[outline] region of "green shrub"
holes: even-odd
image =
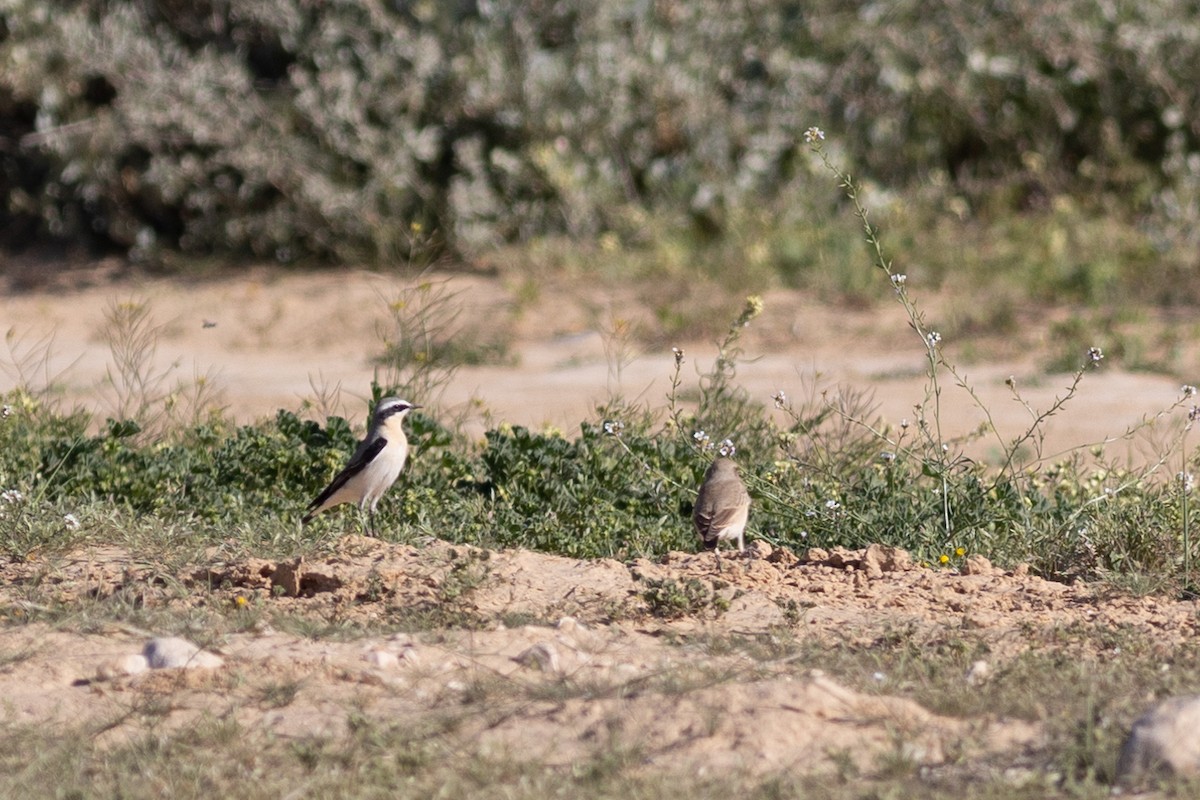
[[[490,3],[365,4],[351,1],[251,0],[232,6],[208,3],[136,4],[81,0],[50,11],[37,0],[0,1],[0,181],[8,201],[0,216],[7,243],[20,246],[39,234],[70,241],[88,239],[146,259],[169,253],[243,253],[288,262],[307,257],[390,260],[430,248],[470,249],[547,233],[589,238],[606,231],[632,244],[646,244],[648,217],[691,232],[698,253],[715,239],[752,232],[766,219],[800,221],[830,206],[814,193],[801,133],[815,123],[838,135],[840,156],[877,179],[881,196],[913,186],[953,212],[1046,208],[1067,190],[1083,198],[1106,197],[1144,220],[1151,251],[1168,241],[1197,242],[1200,137],[1189,123],[1200,100],[1200,37],[1184,24],[1191,7],[1181,0],[1158,4],[905,2],[847,8],[843,3],[699,2],[682,4]],[[801,274],[821,260],[781,241],[773,248],[781,273]],[[1110,291],[1104,269],[1065,264],[1082,295]]]

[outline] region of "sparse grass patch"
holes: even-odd
[[[302,682],[297,680],[285,680],[263,685],[258,694],[258,701],[263,708],[282,708],[291,704],[298,695],[303,686]]]

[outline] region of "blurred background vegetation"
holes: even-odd
[[[820,126],[832,157],[866,180],[869,206],[890,216],[895,248],[912,256],[932,284],[956,279],[987,283],[990,275],[1038,254],[1031,292],[1096,302],[1129,296],[1167,304],[1193,301],[1200,225],[1200,34],[1194,2],[903,0],[885,2],[664,0],[615,3],[490,0],[124,0],[0,0],[0,246],[11,253],[45,243],[69,243],[151,264],[210,256],[313,263],[377,263],[445,255],[468,258],[504,243],[563,240],[627,252],[662,246],[715,272],[737,266],[801,287],[839,255],[839,245],[820,227],[841,201],[803,142],[806,127]],[[846,275],[834,289],[853,295],[870,281]]]

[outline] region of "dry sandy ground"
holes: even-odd
[[[19,382],[11,363],[41,352],[37,342],[53,335],[50,364],[28,376],[36,386],[50,377],[67,398],[104,413],[112,411],[114,394],[105,377],[113,360],[103,334],[106,309],[114,302],[145,301],[163,331],[155,355],[155,374],[168,374],[164,387],[208,375],[222,402],[239,419],[252,419],[314,399],[322,389],[341,388],[332,409],[361,422],[384,336],[396,337],[390,307],[419,281],[432,280],[463,312],[451,326],[462,338],[505,343],[506,364],[461,367],[437,406],[446,414],[464,412],[478,431],[490,420],[533,426],[554,425],[569,432],[614,393],[663,408],[673,365],[671,345],[685,349],[682,393],[695,392],[700,371],[710,369],[717,349],[712,341],[669,341],[659,349],[619,343],[618,328],[655,329],[653,314],[635,289],[580,288],[583,281],[547,280],[533,292],[505,278],[457,274],[419,278],[364,272],[291,274],[263,269],[215,280],[134,279],[5,296],[1,302],[0,325],[8,334],[9,355],[0,350],[0,392]],[[767,406],[778,390],[798,402],[814,389],[872,391],[884,419],[893,425],[914,417],[914,406],[926,398],[925,356],[898,303],[860,310],[829,307],[796,292],[776,291],[765,296],[766,311],[746,331],[738,381]],[[1111,360],[1085,378],[1082,392],[1046,427],[1046,453],[1114,437],[1179,398],[1179,378],[1123,371]],[[1050,343],[1047,320],[1031,318],[1022,343],[993,340],[981,346],[1002,353],[1001,361],[964,367],[968,377],[1007,442],[1029,425],[1031,413],[1013,399],[1005,381],[1011,375],[1034,410],[1046,410],[1065,391],[1070,376],[1042,374],[1037,361]],[[973,432],[986,418],[969,395],[944,374],[940,413],[947,439]],[[974,447],[978,456],[996,452],[996,437],[987,437]],[[948,340],[943,344],[956,360],[963,345]],[[730,299],[731,319],[742,299]]]
[[[688,771],[729,769],[757,776],[791,770],[817,774],[845,769],[847,753],[866,775],[899,748],[905,758],[926,767],[980,762],[1018,765],[1044,738],[1042,723],[984,715],[972,718],[943,717],[892,693],[885,674],[874,691],[851,691],[838,676],[792,666],[793,657],[770,657],[770,647],[783,640],[817,649],[839,643],[866,646],[896,631],[925,647],[952,636],[988,645],[988,671],[962,678],[985,691],[988,678],[1053,631],[1075,630],[1073,659],[1104,659],[1102,630],[1149,634],[1166,652],[1198,633],[1195,602],[1105,596],[1086,586],[1065,586],[973,559],[957,571],[915,566],[903,551],[876,545],[865,551],[812,551],[802,557],[757,542],[744,558],[729,557],[719,575],[710,554],[673,553],[658,562],[579,561],[525,551],[487,552],[434,541],[408,547],[347,535],[330,556],[282,563],[254,559],[220,563],[175,576],[176,585],[154,580],[156,569],[130,553],[99,547],[48,561],[0,565],[0,604],[21,604],[22,592],[35,583],[64,603],[85,596],[100,600],[134,588],[147,608],[180,610],[215,603],[247,616],[242,632],[196,639],[226,659],[223,668],[114,674],[117,658],[139,652],[149,633],[117,625],[87,635],[36,623],[0,630],[2,719],[38,723],[111,723],[104,736],[118,741],[139,730],[145,710],[154,707],[158,726],[184,725],[202,715],[233,715],[243,725],[291,738],[342,733],[353,714],[418,723],[438,715],[457,714],[456,736],[475,747],[506,748],[552,765],[570,765],[597,753],[618,730],[651,767]],[[298,637],[272,629],[272,614],[353,623],[428,612],[474,620],[481,628],[432,626],[414,633],[352,640]],[[661,580],[697,581],[719,599],[675,618],[651,612],[645,589]]]

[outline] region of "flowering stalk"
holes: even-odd
[[[1200,407],[1193,405],[1189,410],[1187,420],[1181,435],[1181,446],[1182,468],[1180,475],[1181,505],[1184,583],[1189,593],[1193,590],[1191,584],[1191,557],[1189,499],[1190,491],[1192,487],[1193,477],[1188,470],[1189,455],[1186,445],[1187,435],[1195,421],[1200,418]],[[1185,398],[1190,398],[1196,395],[1196,387],[1186,384],[1182,389]]]
[[[934,456],[926,463],[933,462],[941,482],[942,517],[945,536],[948,542],[953,536],[950,508],[948,475],[951,463],[941,426],[940,413],[941,388],[937,369],[943,362],[941,351],[942,338],[940,333],[927,327],[924,316],[909,296],[907,290],[907,275],[893,270],[892,261],[885,256],[877,228],[870,223],[867,209],[860,199],[860,189],[851,176],[831,161],[823,146],[825,135],[819,128],[811,127],[804,133],[805,140],[820,158],[823,164],[839,181],[839,186],[854,206],[856,216],[861,222],[866,241],[873,251],[873,264],[887,275],[898,299],[908,316],[910,325],[922,341],[927,359],[927,373],[930,379],[925,400],[918,408],[919,426]],[[933,405],[933,426],[930,430],[923,413],[924,404],[931,401]]]

